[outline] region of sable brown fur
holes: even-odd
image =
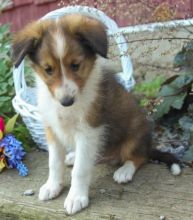
[[[108,66],[106,61],[108,44],[105,26],[100,22],[94,19],[79,14],[67,15],[57,20],[43,20],[30,24],[19,33],[15,35],[13,43],[13,57],[16,68],[25,56],[29,56],[36,74],[38,93],[38,109],[41,114],[45,129],[49,152],[49,176],[47,182],[40,188],[39,195],[39,199],[44,201],[55,198],[60,194],[64,186],[64,171],[65,147],[70,146],[75,147],[75,154],[71,185],[69,192],[64,203],[64,208],[68,214],[73,214],[88,206],[89,202],[88,194],[93,166],[99,154],[103,154],[104,158],[109,158],[119,162],[122,166],[117,169],[113,176],[114,180],[119,183],[125,183],[131,181],[137,169],[149,159],[159,160],[166,163],[171,169],[173,175],[179,175],[181,170],[178,164],[178,160],[172,155],[168,153],[163,153],[157,150],[151,148],[152,130],[152,124],[147,120],[145,112],[139,107],[133,95],[127,91],[117,82],[113,68]]]
[[[63,28],[63,32],[67,39],[73,42],[69,45],[72,52],[73,50],[70,45],[75,42],[79,42],[79,46],[81,45],[82,48],[87,55],[92,55],[97,53],[106,58],[107,54],[108,43],[104,25],[98,21],[94,19],[83,16],[78,14],[76,15],[72,15],[64,16],[64,18],[60,19],[58,24],[52,20],[44,20],[36,22],[33,22],[25,27],[22,31],[19,32],[14,35],[13,44],[13,60],[16,66],[18,66],[22,60],[28,54],[32,60],[38,62],[39,59],[33,60],[33,55],[38,52],[38,47],[40,47],[42,42],[43,42],[44,38],[48,37],[46,43],[47,47],[49,44],[51,49],[54,45],[50,46],[51,42],[49,36],[54,36],[56,32],[57,27],[60,26]],[[48,51],[52,52],[53,50]]]
[[[65,55],[63,59],[63,63],[66,69],[66,76],[75,82],[81,90],[84,86],[95,64],[96,54],[97,53],[106,58],[107,54],[107,48],[108,44],[104,26],[96,20],[78,15],[68,15],[56,22],[51,20],[37,22],[29,25],[22,31],[15,35],[13,43],[14,59],[17,66],[22,58],[27,54],[32,61],[32,64],[35,70],[46,83],[51,93],[54,94],[55,89],[60,85],[62,76],[59,62],[54,52],[55,51],[54,38],[59,26],[63,34],[66,41]],[[107,67],[103,72],[103,78],[98,88],[98,95],[87,116],[87,120],[92,127],[97,127],[104,124],[107,128],[105,139],[104,154],[119,160],[122,164],[128,160],[139,161],[135,164],[141,164],[147,161],[151,147],[151,125],[147,120],[143,111],[137,105],[133,96],[129,93],[116,81],[114,73],[109,72]],[[69,67],[71,62],[81,63],[80,70],[74,75]],[[51,66],[54,70],[55,74],[51,77],[46,74],[45,70],[46,66]]]
[[[78,14],[76,15],[70,15],[66,16],[57,23],[53,20],[49,20],[36,22],[30,24],[19,33],[15,34],[13,42],[13,58],[16,68],[27,54],[32,61],[32,65],[35,70],[46,83],[51,93],[54,94],[55,89],[60,86],[61,80],[61,70],[58,58],[54,53],[55,49],[54,38],[59,27],[66,41],[65,55],[63,58],[63,63],[65,67],[68,78],[76,82],[80,89],[84,86],[93,67],[96,59],[96,52],[102,56],[106,57],[107,53],[107,47],[108,43],[104,25],[94,19],[85,17]],[[71,71],[70,66],[71,63],[81,63],[79,71],[75,74]],[[51,66],[55,73],[51,78],[45,71],[47,66]]]
[[[87,119],[91,126],[96,127],[102,124],[106,124],[107,131],[105,134],[105,138],[106,142],[105,147],[105,155],[111,158],[117,159],[122,163],[126,162],[127,160],[136,161],[136,165],[139,166],[148,160],[150,149],[151,151],[151,140],[152,124],[147,120],[145,112],[138,106],[136,101],[133,95],[129,93],[119,84],[115,78],[115,74],[106,72],[102,81],[99,87],[98,96],[91,109],[88,115],[87,114]]]
[[[61,103],[60,94],[64,96],[60,90],[65,88],[66,81],[70,81],[73,89],[78,92],[76,98],[83,91],[92,75],[101,74],[100,77],[94,77],[97,81],[96,88],[92,88],[97,94],[93,96],[95,100],[87,106],[83,117],[86,117],[86,122],[92,128],[104,127],[104,135],[102,143],[104,157],[115,159],[122,164],[131,161],[137,169],[150,158],[155,158],[167,163],[171,166],[179,161],[172,156],[165,155],[152,150],[152,123],[147,120],[145,112],[139,107],[133,95],[124,89],[117,81],[112,67],[103,67],[101,63],[96,63],[102,57],[106,58],[108,50],[108,43],[105,26],[100,22],[92,18],[76,14],[65,16],[58,20],[43,20],[29,24],[28,26],[14,36],[13,45],[13,58],[16,68],[25,56],[28,56],[32,62],[33,67],[39,76],[45,83],[49,91],[52,95],[54,99]],[[59,46],[64,43],[62,55],[58,55],[56,36],[59,38]],[[79,64],[78,70],[74,71],[71,64]],[[51,139],[51,134],[50,129],[47,129],[48,140]],[[50,68],[50,74],[45,70]],[[80,99],[86,102],[87,100]],[[132,166],[128,169],[132,169]],[[76,117],[76,115],[71,116]]]

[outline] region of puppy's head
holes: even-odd
[[[81,91],[87,80],[95,63],[96,57],[97,54],[103,57],[107,57],[107,37],[104,25],[99,22],[99,21],[92,18],[77,14],[65,16],[57,20],[43,20],[30,24],[14,36],[13,45],[13,59],[16,67],[20,64],[24,57],[28,56],[32,62],[32,66],[46,84],[53,97],[57,100],[64,106],[69,106],[73,104],[77,96]]]

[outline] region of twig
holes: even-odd
[[[192,34],[193,34],[193,31],[192,31],[186,27],[184,26],[183,28],[188,32]]]
[[[188,40],[186,41],[192,40],[193,42],[193,38],[187,38],[181,37],[183,38],[178,37],[174,38],[168,38],[170,37],[166,38],[157,38],[143,39],[134,40],[130,41],[123,42],[117,43],[119,44],[123,44],[128,43],[128,44],[138,42],[149,41],[153,41],[168,40]],[[118,44],[116,43],[116,44],[111,44],[108,46],[114,46]]]
[[[137,65],[141,65],[154,68],[157,69],[169,70],[177,73],[178,72],[180,71],[169,67],[154,65],[156,64],[150,64],[146,63],[136,62]]]

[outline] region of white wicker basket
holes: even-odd
[[[13,72],[14,82],[16,94],[12,102],[15,109],[22,117],[34,140],[38,144],[39,148],[47,150],[47,145],[43,126],[41,118],[37,108],[37,103],[36,88],[32,88],[26,85],[24,73],[24,61],[22,61],[18,68],[14,68]],[[96,9],[85,6],[68,6],[70,7],[65,7],[51,12],[45,15],[42,19],[55,19],[66,14],[75,13],[79,13],[87,15],[95,18],[106,24],[108,36],[112,36],[117,44],[120,56],[122,67],[122,72],[117,74],[117,78],[120,83],[128,90],[132,88],[135,82],[133,76],[133,69],[130,57],[126,53],[128,49],[126,41],[122,34],[118,34],[119,29],[116,23],[101,11]]]

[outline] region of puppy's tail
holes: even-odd
[[[181,164],[180,160],[176,158],[173,154],[167,152],[163,152],[157,149],[152,149],[150,153],[150,159],[154,161],[157,161],[162,162],[166,164],[170,170],[172,174],[176,176],[181,174],[181,168],[180,164]]]

